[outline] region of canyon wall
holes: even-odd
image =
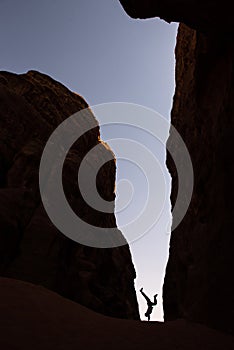
[[[42,152],[49,137],[56,127],[65,119],[88,106],[81,96],[70,91],[61,84],[43,74],[31,70],[26,74],[18,75],[6,72],[0,72],[0,228],[0,275],[41,285],[96,311],[114,317],[134,319],[139,319],[138,306],[134,286],[135,272],[128,245],[108,249],[94,248],[79,244],[60,233],[49,219],[42,204],[39,189],[39,166]],[[63,170],[63,183],[66,196],[73,210],[85,221],[95,226],[108,228],[116,227],[115,216],[111,213],[98,212],[87,205],[83,199],[77,185],[77,176],[78,168],[84,156],[90,149],[99,144],[101,148],[95,157],[102,157],[107,151],[112,160],[105,164],[98,173],[97,180],[97,187],[100,194],[108,201],[114,201],[115,174],[116,170],[114,155],[100,139],[99,126],[90,109],[86,116],[95,124],[94,128],[84,134],[74,145],[69,152]]]
[[[234,221],[233,199],[234,193],[233,179],[234,175],[233,148],[232,142],[234,127],[234,83],[233,66],[234,62],[233,39],[233,30],[234,24],[231,4],[226,1],[219,3],[215,1],[153,1],[121,0],[122,4],[130,15],[136,18],[145,18],[158,16],[168,21],[184,22],[179,27],[176,50],[176,89],[171,117],[172,123],[181,135],[185,142],[190,154],[194,169],[194,190],[191,203],[188,211],[182,222],[172,233],[170,244],[170,251],[163,291],[163,299],[165,320],[183,318],[201,323],[230,333],[234,333],[234,285],[233,281]],[[172,205],[176,199],[178,182],[176,169],[169,155],[167,163],[172,177]],[[173,141],[169,138],[168,143]]]
[[[233,255],[234,241],[233,232],[234,222],[232,198],[234,194],[233,180],[234,172],[232,157],[232,133],[234,129],[233,115],[234,111],[234,99],[233,52],[231,43],[199,33],[181,24],[179,29],[176,52],[177,65],[176,70],[176,90],[172,115],[172,122],[183,138],[188,148],[194,166],[194,191],[189,210],[179,227],[172,234],[170,246],[170,256],[166,272],[164,287],[164,303],[165,319],[172,319],[181,317],[204,323],[213,327],[228,331],[233,333],[234,301],[233,268]],[[172,161],[168,157],[168,164],[173,179],[172,204],[176,199],[177,177]]]

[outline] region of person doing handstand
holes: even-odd
[[[143,295],[147,302],[148,308],[145,314],[145,315],[148,319],[149,322],[150,320],[150,316],[153,310],[153,306],[157,305],[157,301],[156,299],[158,294],[155,294],[154,297],[154,302],[151,302],[151,301],[147,295],[143,292],[143,288],[141,288],[140,291],[142,295]]]

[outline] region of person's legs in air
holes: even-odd
[[[154,301],[153,305],[157,305],[157,299],[156,299],[158,295],[159,294],[155,294],[154,297]]]
[[[143,288],[141,288],[140,291],[142,295],[143,295],[146,300],[148,304],[151,303],[151,302],[148,296],[143,292]]]

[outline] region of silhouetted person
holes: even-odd
[[[150,316],[153,310],[153,306],[157,305],[157,301],[156,299],[158,294],[155,294],[154,297],[154,302],[151,302],[151,301],[147,295],[143,292],[143,288],[141,288],[140,291],[142,295],[143,295],[147,302],[148,308],[145,314],[146,317],[148,317],[148,321],[150,321]]]

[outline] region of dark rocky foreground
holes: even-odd
[[[195,187],[189,210],[183,221],[172,234],[170,245],[170,255],[167,267],[163,293],[165,317],[166,321],[181,318],[202,323],[234,334],[234,284],[233,279],[234,263],[234,211],[233,207],[234,187],[233,181],[234,175],[233,147],[234,117],[234,17],[230,1],[156,0],[120,0],[128,14],[135,18],[161,17],[167,21],[181,22],[177,38],[176,55],[176,89],[172,114],[172,123],[177,129],[183,138],[189,150],[193,164]],[[172,203],[175,203],[177,192],[177,173],[172,160],[168,157],[168,166],[172,176]],[[169,137],[168,143],[173,142]]]
[[[155,348],[161,350],[175,349],[186,350],[218,350],[222,349],[232,350],[234,345],[234,338],[229,335],[213,330],[203,326],[181,320],[169,322],[165,324],[156,322],[143,322],[131,320],[122,320],[101,315],[81,306],[39,286],[16,280],[0,278],[0,328],[1,332],[0,343],[1,349],[8,350],[20,349],[49,350],[54,349],[61,350],[90,349],[115,350],[119,349],[138,350]]]
[[[42,152],[46,142],[53,130],[64,120],[74,113],[88,107],[82,97],[70,91],[62,85],[46,75],[31,71],[26,74],[18,75],[0,71],[0,232],[0,275],[27,281],[41,285],[98,312],[115,317],[134,319],[139,319],[138,308],[134,286],[135,271],[128,246],[123,246],[118,248],[106,249],[93,248],[79,244],[69,239],[60,233],[50,221],[43,207],[39,193],[38,180],[38,171]],[[115,161],[112,153],[100,139],[99,126],[91,111],[86,116],[96,125],[76,142],[69,153],[64,166],[63,177],[63,184],[68,201],[75,212],[85,221],[95,226],[106,227],[116,227],[114,214],[107,214],[98,212],[88,206],[84,201],[77,187],[77,173],[79,164],[86,153],[93,147],[99,144],[101,148],[95,157],[101,157],[105,152],[109,152],[112,160],[105,164],[100,170],[97,177],[97,187],[99,192],[106,200],[113,201],[115,197],[114,191],[115,181]]]

